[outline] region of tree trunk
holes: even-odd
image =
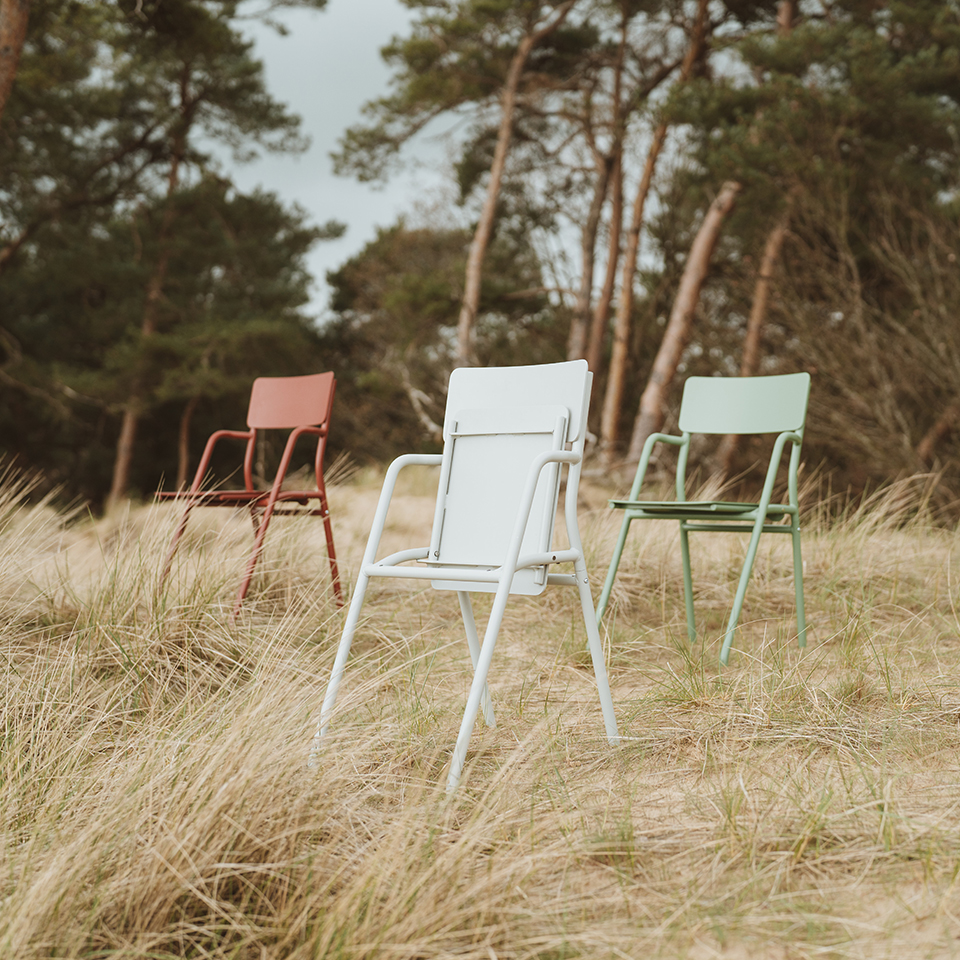
[[[655,131],[633,207],[622,269],[620,296],[614,322],[614,331],[609,373],[601,418],[601,440],[600,447],[605,465],[609,468],[614,463],[619,437],[619,424],[626,376],[633,305],[633,282],[637,264],[645,203],[651,187],[654,170],[668,131],[665,123],[660,123]],[[683,84],[688,80],[705,47],[708,21],[708,0],[699,0],[698,7],[689,45],[682,64],[678,84]]]
[[[591,206],[581,233],[581,277],[575,314],[570,329],[567,346],[567,360],[580,359],[586,355],[588,330],[591,319],[591,305],[595,259],[596,238],[603,204],[607,194],[613,160],[609,157],[601,157]]]
[[[664,404],[684,348],[688,340],[701,288],[709,270],[709,263],[719,237],[723,222],[733,208],[741,186],[738,182],[727,181],[711,205],[693,243],[684,268],[678,291],[662,341],[657,353],[647,385],[642,395],[628,453],[628,462],[638,462],[647,438],[662,428],[664,417]]]
[[[15,79],[27,31],[31,0],[0,0],[0,118],[3,113]]]
[[[798,0],[781,0],[778,5],[777,20],[777,29],[779,34],[785,35],[791,32],[797,13]]]
[[[571,346],[579,347],[578,354],[568,350],[568,359],[586,358],[593,373],[598,373],[602,348],[602,328],[599,335],[601,343],[597,346],[597,323],[605,323],[606,315],[599,321],[590,308],[593,284],[596,236],[603,204],[613,179],[613,191],[611,217],[611,231],[616,231],[617,239],[615,263],[619,256],[619,232],[622,215],[622,146],[624,134],[623,107],[623,70],[628,38],[630,15],[627,3],[621,0],[620,38],[614,69],[611,126],[612,140],[609,151],[601,157],[603,185],[603,192],[599,203],[591,207],[590,216],[595,217],[591,223],[589,277],[587,275],[585,258],[581,287],[581,298],[578,302],[577,343],[571,338]],[[608,310],[612,292],[605,279],[601,300],[606,300]],[[611,267],[608,260],[608,276]],[[584,288],[587,295],[583,297]]]
[[[159,310],[172,251],[170,244],[175,217],[173,198],[179,186],[179,175],[186,148],[187,133],[191,124],[196,102],[189,97],[189,68],[185,67],[181,75],[180,104],[180,123],[172,139],[171,159],[167,185],[166,203],[158,235],[158,259],[153,273],[148,283],[140,334],[142,342],[150,338],[156,331]],[[106,503],[106,511],[110,512],[127,496],[136,435],[146,391],[144,380],[145,371],[141,370],[134,383],[130,399],[124,407],[113,471],[111,487]]]
[[[619,263],[622,228],[623,206],[622,142],[618,147],[612,174],[610,224],[607,265],[603,287],[593,312],[587,354],[588,366],[595,374],[599,373],[602,363],[603,348]]]
[[[111,512],[127,495],[136,436],[144,400],[145,385],[139,376],[131,392],[131,397],[123,409],[121,431],[118,441],[110,491],[106,503],[106,511]],[[174,219],[171,195],[176,186],[176,177],[173,176],[173,186],[168,192],[168,203],[161,225],[159,236],[159,254],[154,272],[149,282],[140,333],[141,343],[155,334],[159,305],[162,295],[171,254],[169,240]],[[171,166],[177,166],[176,160]]]
[[[960,401],[955,400],[947,406],[919,443],[916,449],[916,453],[921,462],[928,466],[933,464],[936,445],[950,434],[960,420]]]
[[[629,350],[633,302],[633,280],[636,269],[645,202],[649,192],[657,159],[665,142],[667,127],[662,122],[657,128],[648,154],[639,188],[634,202],[622,269],[620,296],[615,316],[612,348],[608,378],[601,420],[601,450],[607,467],[612,464],[616,449]]]
[[[189,398],[180,419],[178,437],[178,463],[175,490],[182,490],[186,489],[189,469],[189,436],[192,419],[201,397],[197,394]]]
[[[789,205],[787,210],[768,234],[754,290],[741,357],[740,376],[747,377],[756,375],[759,365],[762,328],[765,322],[772,278],[789,225],[790,213]],[[729,476],[739,444],[739,435],[726,435],[721,443],[717,453],[718,472],[721,477]]]
[[[497,202],[510,143],[520,81],[531,50],[560,26],[577,0],[568,0],[559,9],[556,18],[540,30],[523,37],[511,61],[503,89],[500,125],[485,199],[476,229],[470,245],[465,277],[464,295],[458,320],[456,361],[458,365],[469,365],[475,361],[474,344],[474,327],[480,299],[483,260],[491,237]]]
[[[767,237],[753,296],[744,342],[741,360],[740,376],[755,376],[758,368],[762,330],[765,322],[772,278],[789,225],[791,209],[796,195],[795,188],[788,193],[786,210]],[[727,435],[721,442],[716,455],[718,477],[722,480],[730,474],[740,439],[738,435]],[[780,0],[777,13],[777,31],[782,36],[788,35],[792,30],[797,11],[797,0]]]

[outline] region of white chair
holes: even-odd
[[[457,591],[474,673],[447,780],[448,793],[456,789],[460,779],[467,747],[480,707],[489,726],[496,722],[485,683],[509,594],[539,595],[549,584],[578,588],[607,737],[611,744],[618,743],[618,734],[577,521],[577,500],[592,376],[583,360],[562,363],[498,368],[459,368],[450,376],[443,434],[443,455],[404,455],[393,461],[387,472],[324,700],[314,744],[314,755],[329,724],[369,580],[377,576],[429,580],[434,588]],[[435,516],[430,545],[406,550],[375,560],[398,474],[404,467],[415,464],[441,467]],[[482,644],[476,628],[470,595],[472,591],[496,593]],[[568,465],[564,509],[568,548],[556,549],[552,544],[563,464]],[[552,563],[573,563],[574,573],[550,573]]]

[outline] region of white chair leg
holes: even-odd
[[[360,568],[360,572],[347,614],[334,665],[324,698],[310,756],[309,766],[315,766],[320,741],[326,730],[335,702],[353,637],[359,617],[369,579],[366,569],[375,560],[397,478],[401,470],[408,465],[439,465],[439,457],[432,455],[404,455],[396,459],[390,464],[384,479]]]
[[[504,614],[515,567],[511,564],[508,571],[509,577],[505,574],[499,585],[487,625],[470,689],[464,714],[452,758],[446,786],[447,793],[452,794],[459,785],[467,749],[479,710],[499,630]]]
[[[456,591],[459,600],[473,669],[476,671],[480,652],[480,644],[475,621],[470,594],[465,591]],[[488,686],[485,684],[481,701],[481,705],[486,725],[491,728],[495,728],[496,720]]]
[[[593,663],[604,722],[605,730],[609,743],[616,746],[619,742],[619,734],[603,654],[602,645],[593,604],[585,562],[582,557],[575,562],[575,573],[580,596],[588,642],[588,646]]]
[[[323,700],[316,731],[311,749],[309,763],[311,767],[315,766],[321,739],[325,733],[335,704],[340,684],[349,654],[353,636],[358,622],[369,578],[366,574],[361,573],[356,584],[339,644],[335,661]]]
[[[619,734],[604,659],[598,624],[606,600],[601,601],[599,613],[595,612],[577,519],[577,507],[575,490],[578,486],[580,465],[571,468],[565,506],[565,519],[569,545],[578,552],[579,557],[574,564],[576,584],[579,592],[589,648],[595,672],[605,729],[609,743],[616,746],[619,742]],[[624,518],[618,550],[622,551],[630,521]],[[608,598],[613,579],[609,573],[603,590]],[[614,576],[617,568],[611,563],[611,568]],[[569,485],[574,483],[573,490]]]

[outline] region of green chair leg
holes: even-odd
[[[755,559],[759,543],[763,522],[761,518],[754,527],[741,573],[720,656],[721,665],[727,665],[734,634],[738,622]]]
[[[799,526],[795,525],[792,533],[796,603],[798,634],[798,644],[801,648],[806,646],[806,636],[807,630],[805,618],[803,572],[801,549],[801,543]]]
[[[628,533],[631,520],[630,516],[625,516],[623,521],[618,539],[610,564],[605,582],[599,600],[596,612],[596,618],[599,623],[607,606]]]
[[[680,536],[683,576],[685,607],[688,636],[690,644],[696,643],[697,638],[693,600],[692,573],[689,548],[688,529],[682,521],[680,527]]]

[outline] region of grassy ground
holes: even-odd
[[[765,538],[729,668],[718,667],[719,637],[745,542],[731,535],[703,536],[692,544],[702,643],[687,645],[674,524],[635,524],[605,635],[622,746],[607,747],[573,590],[512,600],[490,677],[499,727],[475,732],[460,793],[448,802],[442,787],[470,676],[455,597],[401,582],[373,587],[331,732],[314,771],[306,763],[320,696],[331,665],[341,617],[331,602],[319,524],[277,520],[245,613],[234,626],[228,619],[250,526],[216,511],[198,512],[166,591],[156,581],[175,514],[152,506],[96,522],[23,505],[17,483],[8,476],[0,500],[0,656],[3,751],[0,757],[0,957],[471,958],[949,957],[960,954],[960,549],[956,535],[913,518],[915,502],[906,487],[829,526],[810,510],[804,540],[810,644],[796,649],[788,538]],[[361,476],[332,490],[331,499],[346,582],[351,584],[376,500],[378,477]],[[582,528],[596,596],[617,527],[604,502],[613,489],[584,489]],[[415,474],[395,506],[386,547],[426,543],[431,515],[429,481]]]

